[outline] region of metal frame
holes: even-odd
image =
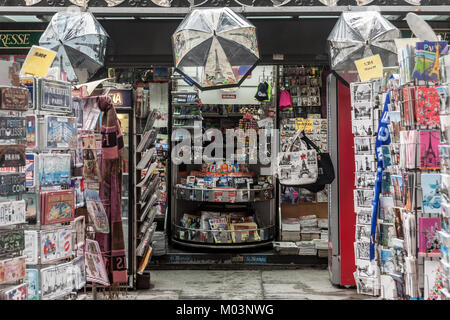
[[[252,6],[230,7],[233,10],[244,15],[253,14],[261,14],[269,16],[304,15],[316,15],[319,13],[324,16],[331,15],[337,15],[343,12],[356,11],[367,11],[371,6],[319,6],[315,5],[309,6],[306,5],[302,6],[284,6],[280,7],[266,6]],[[143,17],[147,16],[170,17],[178,16],[183,17],[193,9],[189,7],[172,7],[168,8],[158,7],[89,7],[87,10],[97,16],[119,17],[124,16]],[[383,14],[392,14],[407,13],[420,8],[420,13],[429,15],[434,14],[443,15],[450,14],[450,0],[440,0],[445,5],[426,5],[418,7],[412,5],[408,6],[404,5],[392,6],[378,6],[375,8]],[[64,11],[68,8],[64,6],[50,6],[46,7],[40,6],[0,6],[0,15],[38,15],[53,14],[60,11]],[[218,7],[200,7],[203,9],[212,9]],[[223,2],[223,6],[230,6]]]

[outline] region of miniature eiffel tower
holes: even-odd
[[[215,51],[215,56],[216,64],[215,73],[215,77],[216,83],[224,83],[222,82],[226,79],[225,78],[220,67],[218,66],[220,65],[218,56],[217,51],[216,49]]]

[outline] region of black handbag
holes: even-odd
[[[318,192],[324,190],[326,184],[330,184],[334,181],[335,177],[334,167],[329,153],[320,152],[320,148],[315,145],[310,139],[303,134],[301,138],[307,144],[308,148],[313,148],[317,151],[318,157],[318,177],[315,183],[306,185],[302,185],[301,188],[304,188],[312,192]]]

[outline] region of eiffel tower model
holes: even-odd
[[[220,67],[219,66],[219,60],[217,52],[217,50],[215,50],[215,58],[216,62],[215,75],[215,83],[223,83],[225,79],[225,78]]]
[[[433,163],[434,165],[436,159],[436,155],[432,147],[431,134],[431,132],[429,132],[429,144],[425,154],[422,160],[424,162],[424,166],[433,166]]]

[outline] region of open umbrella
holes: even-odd
[[[172,37],[174,64],[177,71],[202,90],[232,87],[237,87],[243,82],[259,60],[259,52],[257,43],[255,26],[244,18],[228,8],[212,9],[193,10],[179,25]]]
[[[42,46],[58,52],[53,65],[61,67],[61,71],[67,72],[68,81],[77,81],[81,83],[85,82],[95,74],[98,69],[104,65],[104,61],[108,37],[107,33],[90,12],[59,12],[54,15],[47,28],[42,35],[38,43]]]
[[[396,47],[393,39],[400,38],[400,31],[377,11],[365,11],[363,12],[346,12],[342,13],[328,38],[329,49],[331,68],[339,74],[345,79],[351,78],[351,73],[356,74],[356,67],[353,61],[363,58],[379,54],[384,67],[397,65]]]

